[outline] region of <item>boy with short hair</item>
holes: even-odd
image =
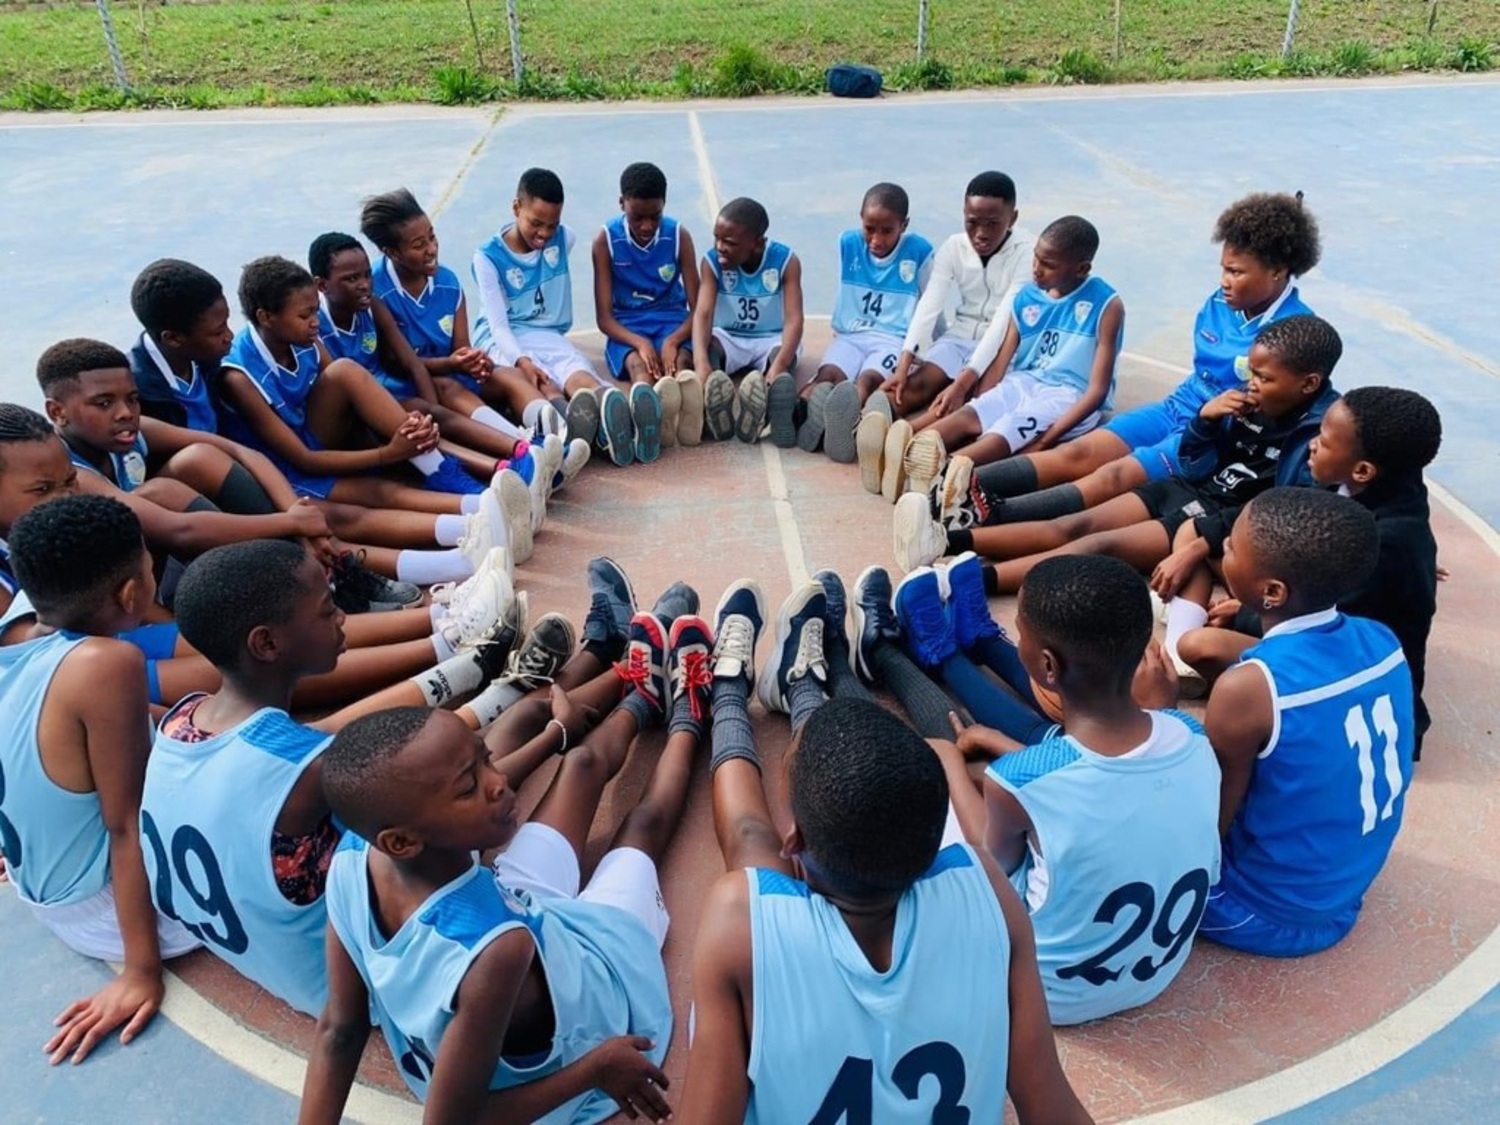
[[[706,427],[715,440],[728,440],[731,435],[746,443],[758,442],[763,425],[770,419],[773,444],[786,449],[796,443],[795,415],[798,398],[795,372],[801,351],[804,317],[800,259],[787,245],[767,238],[770,221],[764,206],[752,199],[740,196],[724,205],[714,223],[714,250],[703,258],[692,330],[694,368],[704,390]],[[744,375],[737,389],[730,377]]]
[[[0,845],[10,880],[37,919],[78,953],[103,960],[124,961],[125,970],[91,998],[68,1005],[45,1048],[54,1064],[69,1056],[78,1063],[117,1026],[126,1024],[121,1040],[127,1044],[148,1024],[164,997],[161,960],[196,948],[197,938],[153,910],[138,835],[139,802],[149,746],[144,655],[113,635],[139,626],[156,588],[139,523],[124,504],[98,496],[66,496],[37,507],[16,521],[9,534],[8,556],[25,592],[0,620],[0,706],[12,724],[12,736],[0,741]]]
[[[1225,843],[1221,878],[1209,897],[1200,932],[1204,937],[1245,952],[1282,957],[1301,956],[1331,947],[1348,933],[1398,834],[1411,777],[1416,724],[1411,672],[1396,637],[1385,625],[1340,613],[1336,605],[1370,579],[1380,544],[1373,514],[1354,500],[1312,488],[1276,488],[1253,499],[1235,523],[1224,547],[1224,579],[1233,597],[1260,610],[1266,636],[1217,682],[1209,701],[1206,726],[1224,774],[1218,818]]]
[[[146,266],[133,282],[130,297],[132,310],[143,330],[129,353],[129,364],[141,397],[143,414],[168,423],[201,432],[219,432],[219,396],[220,362],[234,339],[229,324],[230,310],[219,280],[195,264],[175,259],[159,259]]]

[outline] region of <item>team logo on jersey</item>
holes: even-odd
[[[514,290],[520,290],[524,284],[525,278],[524,273],[518,268],[512,267],[506,271],[506,281],[510,288]]]
[[[1093,302],[1080,300],[1074,304],[1073,313],[1076,324],[1081,326],[1085,323],[1093,308]]]
[[[917,272],[916,263],[913,259],[904,259],[900,261],[898,268],[898,274],[903,283],[910,284],[914,279]]]
[[[454,319],[453,315],[448,315],[441,318],[438,323],[441,332],[450,337],[453,330]]]
[[[1248,355],[1237,355],[1234,360],[1234,369],[1236,377],[1242,382],[1248,381],[1249,373]]]
[[[556,246],[548,246],[543,251],[543,259],[548,267],[555,267],[559,259],[559,248]]]
[[[121,457],[121,463],[126,480],[133,488],[141,485],[146,479],[147,472],[145,460],[138,451],[133,450]]]
[[[360,345],[361,351],[365,354],[372,354],[377,350],[378,344],[377,334],[372,330],[361,335],[360,340]]]
[[[667,263],[659,267],[657,272],[660,278],[665,282],[671,282],[674,278],[676,274],[676,266],[672,263]]]
[[[738,276],[737,272],[730,272],[726,271],[722,277],[723,287],[726,292],[732,292],[737,288],[738,280]]]
[[[1021,314],[1021,319],[1027,327],[1033,327],[1039,322],[1041,310],[1039,305],[1034,304],[1023,307]]]
[[[763,270],[761,275],[762,283],[767,293],[775,293],[779,287],[780,279],[780,271],[774,268]]]

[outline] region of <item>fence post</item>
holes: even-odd
[[[1122,12],[1123,0],[1115,0],[1114,7],[1114,64],[1119,65],[1122,52],[1123,31],[1122,26]]]
[[[916,50],[916,57],[919,62],[925,58],[928,23],[928,0],[919,0],[918,7],[918,16]]]
[[[1284,60],[1292,53],[1296,30],[1299,11],[1299,0],[1290,0],[1287,21],[1281,52],[1281,56]]]
[[[1428,16],[1426,26],[1426,34],[1430,36],[1433,34],[1438,13],[1438,0],[1430,0],[1428,11]]]
[[[513,78],[518,88],[523,80],[524,67],[521,43],[520,21],[517,6],[517,0],[506,0]]]
[[[116,37],[107,0],[96,0],[96,5],[99,13],[116,82],[120,92],[129,94],[131,88]]]
[[[464,0],[470,25],[476,56],[476,63],[478,70],[482,73],[486,70],[480,35],[473,7],[472,0]]]

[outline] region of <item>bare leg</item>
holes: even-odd
[[[693,764],[697,756],[701,735],[694,731],[679,731],[669,736],[661,755],[652,771],[639,804],[627,814],[612,842],[612,847],[631,847],[642,851],[655,862],[660,860],[679,825],[686,805]]]
[[[941,391],[948,386],[950,380],[942,369],[931,363],[923,363],[914,374],[909,375],[902,393],[902,400],[899,404],[892,402],[893,410],[898,417],[906,418],[921,415]]]
[[[329,499],[342,505],[355,505],[370,509],[391,509],[410,513],[447,514],[462,514],[461,496],[406,485],[383,477],[369,475],[338,478],[329,494]],[[374,538],[366,533],[353,537],[363,539]]]
[[[871,394],[883,386],[890,373],[876,370],[867,370],[860,373],[855,382],[861,405],[868,401]]]
[[[1028,457],[1037,474],[1037,487],[1041,488],[1077,480],[1114,460],[1126,457],[1131,450],[1127,443],[1110,431],[1100,428],[1078,439]]]
[[[408,400],[402,404],[411,409],[425,410],[431,413],[444,437],[450,439],[464,449],[487,456],[492,470],[494,460],[512,457],[516,439],[472,418],[473,411],[486,405],[482,399],[460,384],[445,380],[452,388],[439,396],[443,401],[437,404],[429,404],[422,400]]]
[[[1205,627],[1191,630],[1184,634],[1177,644],[1178,657],[1198,671],[1211,683],[1230,667],[1239,662],[1244,653],[1259,642],[1257,638],[1225,629]]]
[[[532,815],[531,820],[549,826],[563,835],[581,858],[604,788],[619,773],[637,733],[637,720],[628,710],[617,709],[576,748],[569,750],[551,784]]]
[[[913,423],[914,429],[920,429],[929,424],[943,440],[945,448],[950,451],[959,449],[982,438],[983,430],[976,412],[971,406],[965,406],[941,418],[932,418],[929,410],[919,421],[923,424]],[[972,451],[965,450],[966,455],[972,456]]]
[[[601,387],[593,371],[578,370],[569,374],[564,383],[564,393],[566,397],[570,398],[581,391],[586,390],[598,391]],[[646,381],[643,377],[642,381]]]
[[[962,452],[977,465],[988,464],[1003,460],[1011,456],[1013,452],[1007,440],[996,434],[985,433],[980,436]]]
[[[1053,550],[998,564],[995,568],[1000,593],[1015,593],[1031,568],[1044,559],[1061,555],[1091,554],[1111,556],[1122,560],[1146,574],[1170,552],[1170,539],[1159,521],[1150,520],[1126,527],[1087,536]]]
[[[352,650],[422,639],[430,640],[433,631],[431,618],[425,608],[405,611],[362,614],[345,617],[344,628],[347,647]]]
[[[343,540],[395,548],[429,548],[436,547],[434,513],[363,506],[358,504],[318,501],[319,506],[323,511],[331,529],[337,537]],[[335,491],[352,481],[340,481]]]
[[[728,870],[750,867],[764,868],[790,875],[796,874],[792,864],[781,855],[781,840],[771,816],[760,770],[746,759],[732,759],[722,763],[714,772],[712,782],[712,800],[715,831]]]
[[[1127,456],[1113,460],[1078,479],[1075,483],[1083,497],[1085,504],[1091,507],[1128,492],[1147,483],[1148,479],[1145,468],[1133,457]]]
[[[339,706],[368,696],[432,666],[436,655],[432,642],[430,638],[377,647],[350,650],[342,655],[333,672],[301,680],[292,698],[295,710],[313,710]]]
[[[1057,549],[1072,541],[1097,533],[1131,525],[1150,518],[1150,514],[1144,502],[1138,496],[1128,495],[1114,499],[1094,509],[1057,519],[979,528],[973,531],[973,549],[982,556],[994,559],[1012,559]]]

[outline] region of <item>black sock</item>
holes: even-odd
[[[982,569],[982,577],[986,595],[990,597],[1002,596],[1002,592],[999,587],[998,573],[995,565],[984,565]]]
[[[958,555],[974,549],[974,537],[972,531],[966,530],[949,530],[947,534],[947,555]]]
[[[1079,488],[1073,483],[1059,485],[1023,496],[1013,497],[991,507],[988,525],[1036,521],[1053,519],[1085,510],[1086,504]]]
[[[218,491],[212,498],[215,504],[223,511],[244,516],[275,514],[278,510],[262,487],[242,464],[234,463],[226,475]]]
[[[586,640],[582,647],[584,652],[590,654],[606,666],[611,666],[623,658],[625,647],[625,642],[622,638],[612,637],[607,641]]]
[[[1016,456],[976,468],[973,478],[991,501],[1023,495],[1035,491],[1038,486],[1038,477],[1033,463],[1026,456]]]

